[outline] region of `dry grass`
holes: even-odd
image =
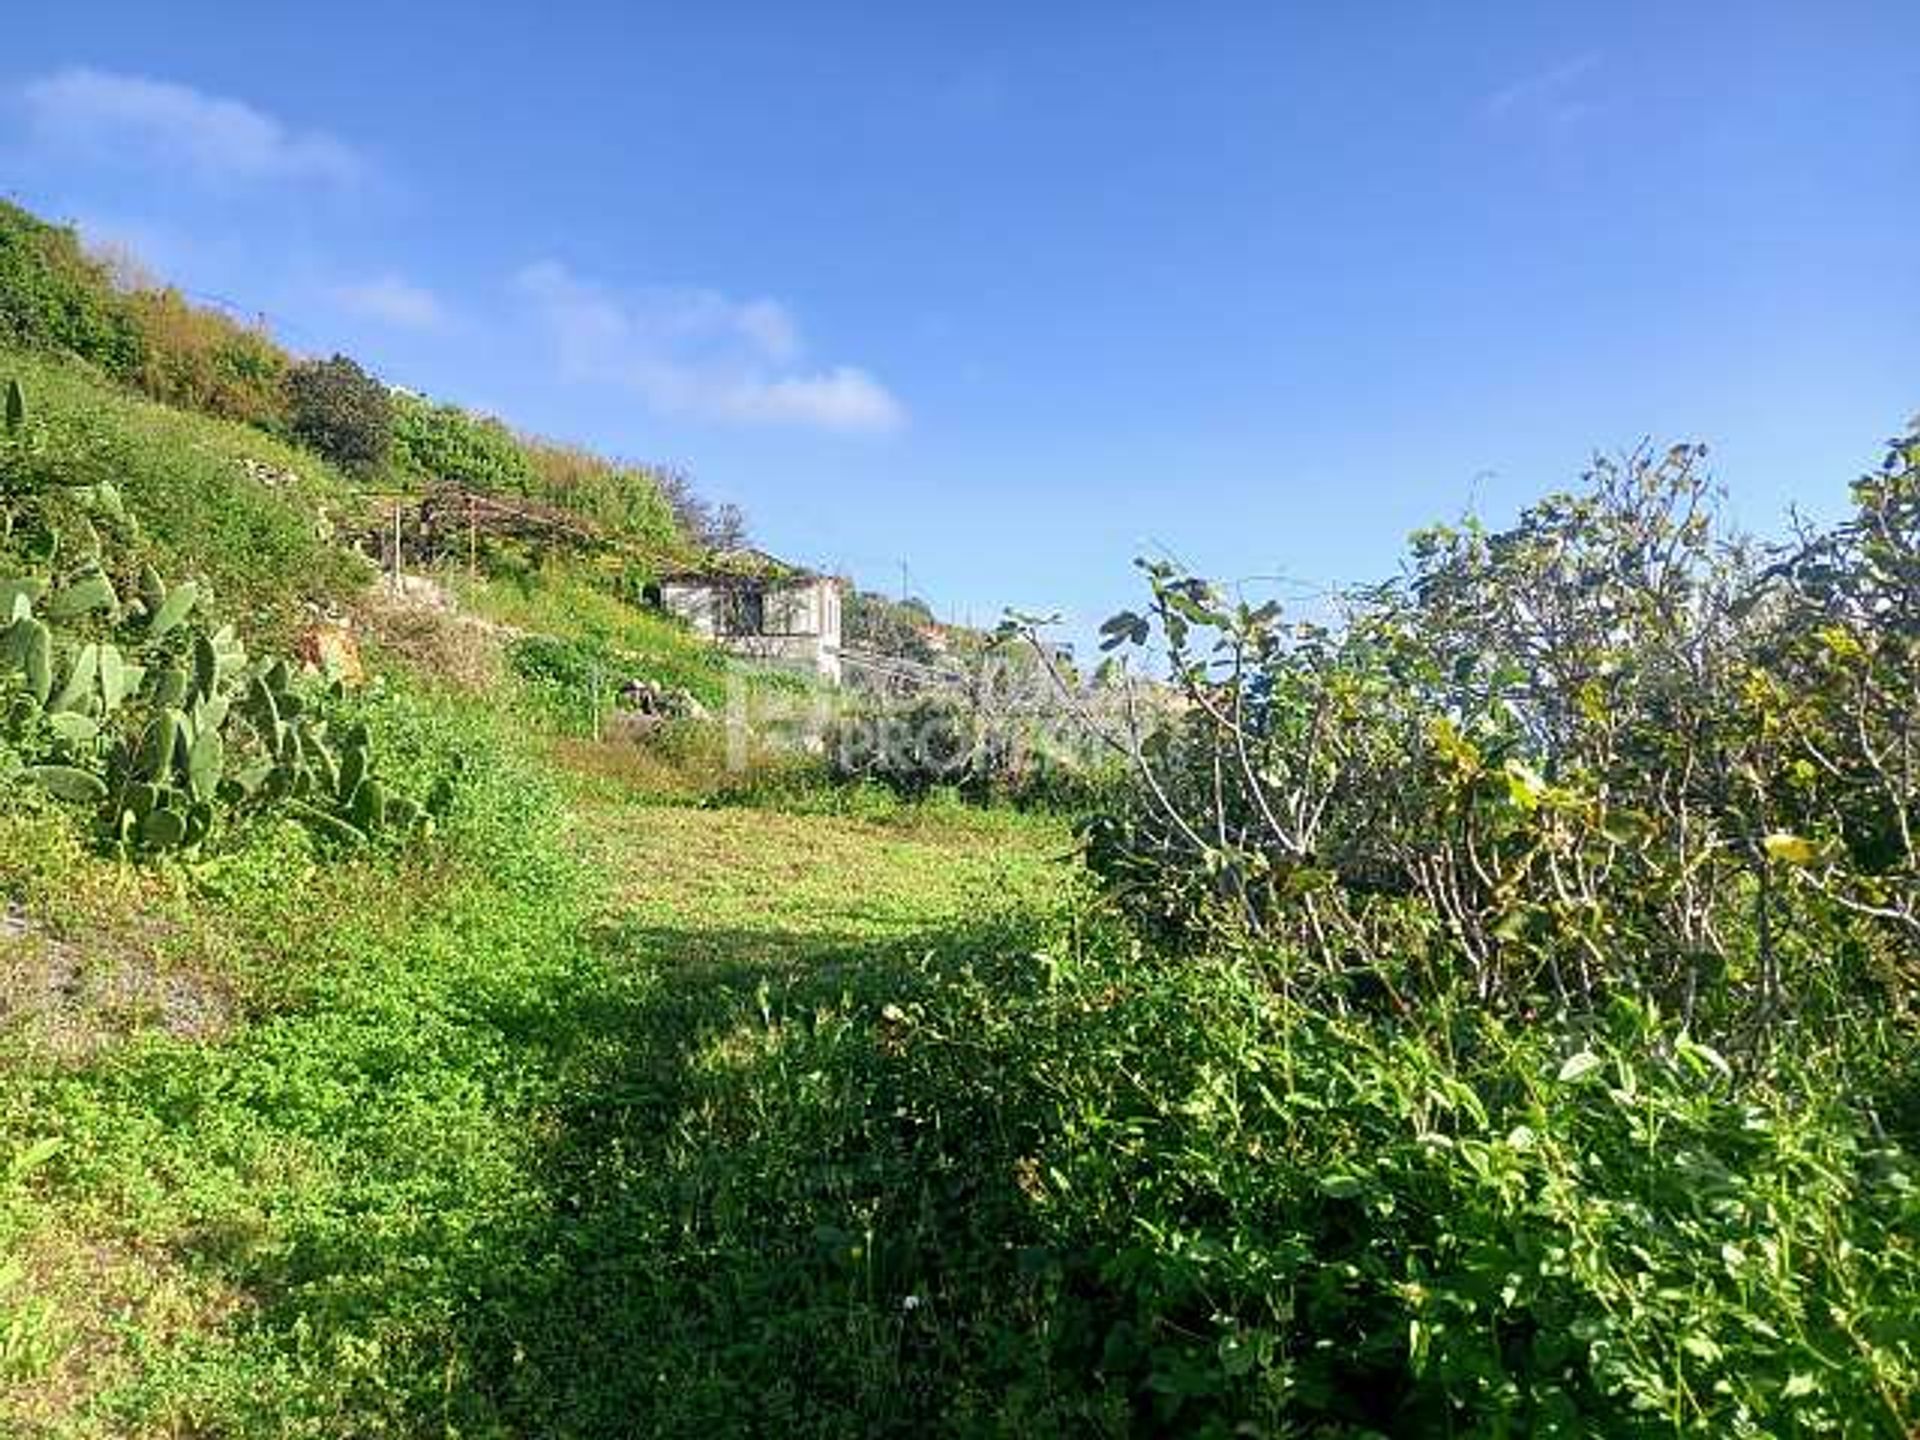
[[[620,790],[664,800],[691,803],[709,793],[712,777],[704,767],[689,767],[682,758],[665,754],[643,742],[620,738],[598,741],[564,738],[553,741],[552,754],[559,766],[570,774]]]
[[[34,817],[0,817],[0,894],[12,891],[36,897],[31,908],[8,904],[0,915],[0,1073],[17,1066],[77,1065],[140,1035],[161,1032],[179,1040],[210,1041],[227,1032],[240,1007],[238,988],[227,976],[234,967],[233,942],[183,901],[175,886],[158,874],[110,863],[84,852],[71,829]],[[57,872],[63,879],[56,887],[45,878]]]
[[[34,929],[0,941],[0,1032],[8,1032],[9,1063],[77,1065],[134,1036],[157,1030],[182,1040],[211,1041],[226,1030],[237,1007],[232,989],[222,978],[169,962],[151,938],[109,933],[90,934],[78,941],[58,940]]]
[[[241,1293],[187,1267],[177,1251],[142,1240],[102,1236],[55,1223],[0,1249],[0,1432],[12,1440],[84,1440],[112,1435],[190,1436],[200,1433],[186,1416],[157,1417],[131,1432],[99,1412],[99,1398],[137,1378],[145,1356],[226,1324],[247,1302]]]
[[[370,643],[417,674],[470,694],[484,693],[500,687],[504,676],[504,644],[513,632],[504,627],[436,605],[417,603],[407,595],[395,596],[381,586],[371,587],[355,606],[357,629]]]

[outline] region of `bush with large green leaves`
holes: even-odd
[[[1848,1075],[1809,1047],[1740,1073],[1670,1019],[1622,999],[1577,1032],[1515,1023],[1467,1002],[1432,1008],[1414,1024],[1390,1011],[1336,1016],[1288,997],[1281,977],[1234,956],[1171,963],[1111,949],[1100,957],[1053,952],[1033,985],[980,1029],[992,1002],[952,997],[912,1013],[915,1034],[970,1052],[1004,1095],[1003,1130],[1037,1119],[1029,1153],[1005,1158],[1032,1206],[1022,1262],[1040,1355],[1008,1392],[1104,1433],[1340,1435],[1906,1435],[1920,1416],[1920,1198],[1914,1158],[1849,1091]]]
[[[939,658],[928,634],[936,628],[936,620],[926,603],[917,599],[895,601],[885,596],[847,584],[843,592],[843,636],[847,645],[881,655],[921,664],[932,664]]]
[[[1173,701],[1174,719],[1113,739],[1133,760],[1131,799],[1090,826],[1089,858],[1119,894],[1166,933],[1256,932],[1292,958],[1297,982],[1335,1007],[1377,990],[1406,1005],[1460,991],[1513,1012],[1585,1013],[1622,994],[1643,997],[1741,1049],[1790,1024],[1912,998],[1920,920],[1920,772],[1910,757],[1920,752],[1920,588],[1920,440],[1905,440],[1856,491],[1852,520],[1774,551],[1723,530],[1694,447],[1598,464],[1583,491],[1544,499],[1499,533],[1473,523],[1422,532],[1403,578],[1341,597],[1335,616],[1289,623],[1276,607],[1232,603],[1201,578],[1149,564],[1150,607],[1108,622],[1111,646],[1163,645],[1169,679],[1145,687]]]

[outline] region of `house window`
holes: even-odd
[[[722,617],[724,633],[734,636],[756,636],[764,633],[766,621],[764,589],[756,584],[728,588],[725,592]]]

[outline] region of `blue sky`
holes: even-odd
[[[742,503],[769,547],[895,589],[905,560],[915,589],[953,617],[989,621],[1004,605],[1065,610],[1081,628],[1132,598],[1131,556],[1164,552],[1254,590],[1375,578],[1392,570],[1407,530],[1474,505],[1494,518],[1577,474],[1588,454],[1648,438],[1705,440],[1742,521],[1765,528],[1790,504],[1830,515],[1886,437],[1919,408],[1920,5],[1884,4],[866,5],[225,5],[176,2],[39,7],[0,58],[0,190],[134,250],[160,275],[265,314],[296,349],[351,352],[386,377],[612,453],[682,465],[713,497]]]

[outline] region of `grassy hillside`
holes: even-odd
[[[687,689],[707,706],[718,711],[725,703],[728,657],[679,623],[615,597],[590,574],[557,567],[545,572],[495,575],[475,581],[455,576],[452,588],[466,606],[491,620],[528,634],[562,636],[579,643],[586,654],[602,654],[611,674],[625,663],[659,683]]]
[[[338,544],[338,532],[360,520],[362,510],[352,486],[325,461],[243,424],[208,417],[141,399],[78,359],[0,348],[0,383],[19,381],[34,420],[48,427],[49,464],[66,474],[106,479],[118,486],[138,524],[138,535],[114,548],[113,562],[125,573],[148,561],[169,575],[204,575],[229,615],[283,638],[300,624],[303,604],[337,605],[361,589],[371,571]]]
[[[383,491],[414,490],[449,484],[551,512],[646,566],[687,558],[739,525],[735,514],[727,525],[679,473],[609,459],[583,448],[515,432],[505,421],[393,388],[348,357],[301,357],[285,349],[263,328],[189,301],[176,289],[123,273],[91,254],[77,233],[0,200],[0,348],[82,361],[107,381],[186,411],[240,423],[276,437],[292,437]]]

